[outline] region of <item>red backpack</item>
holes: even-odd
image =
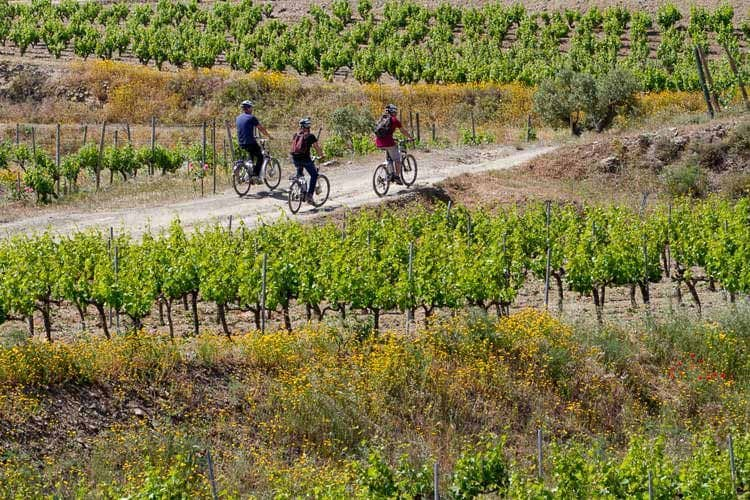
[[[305,146],[305,140],[306,134],[299,132],[294,135],[292,143],[291,152],[292,155],[303,155],[307,152]]]

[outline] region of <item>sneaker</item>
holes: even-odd
[[[306,195],[304,201],[310,205],[315,205],[313,196],[309,195]]]
[[[400,177],[396,176],[394,176],[394,178],[392,180],[393,183],[399,185],[403,185],[403,183]]]

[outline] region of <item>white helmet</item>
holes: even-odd
[[[310,128],[312,123],[310,118],[308,117],[304,117],[306,118],[302,118],[299,122],[299,126],[302,128]]]

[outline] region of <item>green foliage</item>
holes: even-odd
[[[542,81],[537,91],[534,95],[534,109],[542,118],[545,122],[553,126],[569,126],[573,134],[580,134],[581,130],[580,123],[586,110],[592,109],[596,100],[596,85],[594,79],[589,75],[575,72],[566,68],[557,74],[555,78]]]
[[[466,451],[456,462],[451,479],[450,493],[456,498],[461,499],[475,498],[479,495],[494,493],[502,496],[509,483],[509,469],[503,453],[504,441],[496,445],[489,444],[483,447]]]
[[[366,463],[358,466],[358,484],[367,493],[370,498],[384,499],[393,498],[425,498],[433,493],[432,489],[433,483],[431,464],[426,463],[417,469],[411,464],[407,455],[400,456],[395,467],[391,467],[387,462],[381,451],[376,449],[369,452]]]
[[[678,21],[682,19],[682,16],[678,8],[672,3],[665,3],[657,11],[656,19],[661,28],[665,30],[674,26]]]
[[[326,138],[323,142],[322,148],[325,156],[329,158],[334,158],[341,157],[345,155],[347,150],[347,145],[346,140],[342,137],[337,135],[333,135]]]
[[[708,190],[708,181],[706,172],[698,164],[688,162],[667,167],[662,174],[663,182],[669,194],[676,197],[683,196],[701,197],[706,195]]]
[[[329,121],[332,133],[343,138],[352,145],[354,135],[364,135],[371,134],[374,127],[375,121],[372,115],[368,110],[349,104],[334,110]]]
[[[291,66],[302,74],[320,73],[329,80],[338,68],[349,67],[360,82],[373,82],[388,74],[403,84],[417,82],[518,82],[535,85],[567,68],[597,77],[612,68],[625,66],[633,70],[640,86],[650,90],[672,89],[697,90],[690,44],[686,42],[688,32],[692,42],[706,46],[711,30],[715,32],[717,40],[738,55],[739,45],[732,26],[734,10],[726,5],[692,9],[687,32],[677,27],[682,15],[673,4],[661,5],[655,17],[661,36],[656,62],[649,58],[648,31],[653,21],[646,12],[615,7],[602,11],[595,7],[582,11],[530,13],[520,4],[508,6],[492,3],[479,7],[454,7],[445,2],[429,9],[412,1],[384,3],[382,19],[373,17],[371,0],[357,1],[358,20],[353,20],[351,0],[334,0],[328,10],[314,4],[305,17],[287,24],[272,16],[273,3],[257,4],[249,1],[204,5],[184,0],[153,5],[117,4],[111,8],[91,7],[94,2],[32,5],[0,7],[0,42],[10,39],[22,54],[41,41],[55,58],[68,49],[83,58],[95,55],[106,60],[129,52],[144,64],[185,66],[212,68],[222,55],[232,68],[250,72],[258,66],[280,72]],[[723,61],[721,71],[716,71],[717,88],[728,94],[733,80]],[[631,38],[629,53],[622,54],[622,37],[630,21]],[[508,46],[507,33],[515,25],[516,37]],[[563,51],[564,39],[569,38],[569,46]]]
[[[596,78],[584,73],[579,73],[566,69],[562,70],[555,78],[543,81],[534,96],[534,108],[544,121],[553,126],[569,126],[573,134],[580,134],[584,127],[601,132],[610,127],[617,115],[626,116],[634,111],[636,93],[641,87],[633,74],[625,70],[615,68]]]

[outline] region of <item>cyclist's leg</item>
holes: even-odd
[[[311,201],[315,190],[318,177],[318,173],[312,160],[303,160],[303,166],[310,176],[310,181],[308,187],[308,197]]]
[[[301,177],[303,174],[303,160],[302,160],[292,157],[292,160],[294,165],[296,169],[296,173],[297,177]]]
[[[402,170],[401,163],[401,157],[399,149],[397,145],[392,147],[388,148],[388,153],[394,164],[395,174],[397,179],[400,179],[402,174],[401,175]]]
[[[252,174],[254,177],[258,177],[262,166],[263,158],[262,152],[260,146],[256,143],[246,146],[251,158],[254,162],[253,170]]]

